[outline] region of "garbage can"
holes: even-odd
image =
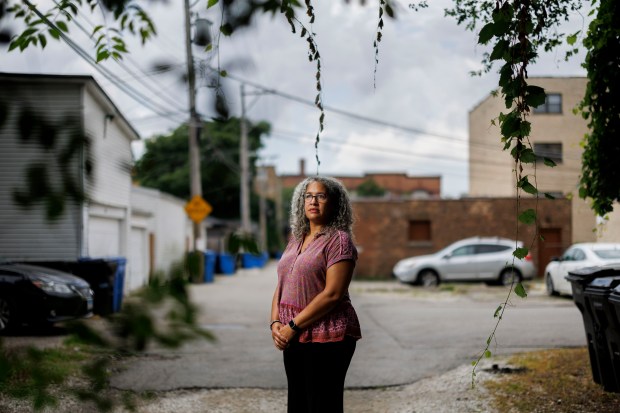
[[[606,391],[618,391],[618,385],[612,365],[607,338],[611,308],[607,300],[613,287],[620,284],[620,272],[608,267],[587,267],[570,272],[566,278],[571,284],[573,292],[573,300],[580,311],[583,319],[593,379],[596,383],[601,384]]]
[[[620,384],[620,285],[617,285],[612,291],[608,298],[608,302],[611,309],[610,320],[610,327],[609,329],[610,333],[608,337],[608,345],[616,382]],[[620,268],[618,268],[619,272]]]
[[[207,251],[203,251],[205,257],[204,270],[204,283],[210,283],[214,281],[214,277],[216,260],[216,252],[209,250],[205,250]]]
[[[267,253],[258,254],[246,253],[241,254],[243,268],[262,268],[266,264],[268,257]]]
[[[217,268],[218,272],[227,275],[231,275],[235,273],[236,266],[235,264],[236,258],[234,255],[226,253],[221,253],[217,255]]]
[[[126,258],[122,257],[112,257],[110,258],[106,258],[106,261],[116,264],[116,269],[114,273],[113,290],[113,312],[119,312],[121,308],[124,292],[124,286],[126,263]]]

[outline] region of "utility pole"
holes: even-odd
[[[189,108],[190,114],[188,127],[190,176],[190,188],[192,199],[195,195],[202,197],[200,159],[200,153],[198,141],[198,128],[200,124],[200,120],[196,111],[196,103],[195,74],[192,50],[190,9],[189,0],[184,0],[185,16],[185,37],[187,61],[187,69],[189,92]],[[195,252],[198,248],[198,241],[203,239],[202,229],[200,223],[194,222],[193,227],[193,249]]]
[[[250,176],[249,165],[248,134],[246,118],[245,99],[245,85],[242,83],[240,87],[241,103],[241,111],[240,126],[241,130],[240,145],[240,160],[241,172],[240,183],[241,189],[240,193],[241,197],[240,203],[241,215],[241,229],[244,234],[248,234],[251,232],[250,213]]]

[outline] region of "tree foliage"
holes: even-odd
[[[584,150],[582,158],[582,174],[580,182],[580,197],[592,199],[592,207],[598,215],[603,216],[613,210],[613,203],[620,200],[620,170],[616,164],[620,156],[620,53],[620,3],[614,0],[601,0],[596,19],[591,22],[584,44],[588,51],[584,66],[587,70],[588,82],[585,96],[580,106],[584,117],[589,120],[589,132],[584,139]]]
[[[371,177],[363,182],[357,187],[356,192],[357,195],[363,197],[380,197],[384,196],[386,192],[384,188],[379,186]]]
[[[214,121],[204,123],[201,132],[200,153],[203,196],[214,208],[213,215],[222,218],[239,218],[240,200],[239,149],[240,133],[240,122],[238,118],[230,118],[226,121]],[[184,199],[190,199],[188,151],[188,125],[181,125],[169,135],[161,135],[146,141],[146,152],[136,163],[134,171],[134,179],[144,186],[158,189]],[[270,125],[265,122],[259,122],[248,126],[248,138],[252,175],[255,169],[256,151],[262,147],[261,138],[270,131]]]

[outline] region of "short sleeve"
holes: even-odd
[[[357,259],[357,251],[349,234],[339,231],[333,235],[326,245],[327,267],[328,268],[338,262],[345,260],[351,260],[355,262]]]

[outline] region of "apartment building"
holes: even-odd
[[[530,77],[528,83],[544,88],[547,93],[546,103],[534,109],[529,117],[532,127],[530,142],[534,151],[541,158],[533,167],[528,166],[524,172],[530,175],[530,181],[541,191],[557,197],[570,199],[572,209],[571,220],[572,234],[570,238],[558,228],[551,227],[542,219],[538,226],[548,242],[554,242],[566,247],[574,242],[620,241],[620,214],[615,210],[608,221],[601,221],[591,209],[588,201],[578,197],[578,190],[582,152],[581,141],[588,130],[587,123],[580,114],[573,111],[581,100],[585,92],[587,79],[583,77]],[[469,112],[469,197],[514,197],[516,193],[516,179],[514,162],[508,151],[504,151],[497,120],[500,112],[508,113],[502,98],[489,95]],[[551,158],[558,165],[552,168],[544,165],[542,157]]]

